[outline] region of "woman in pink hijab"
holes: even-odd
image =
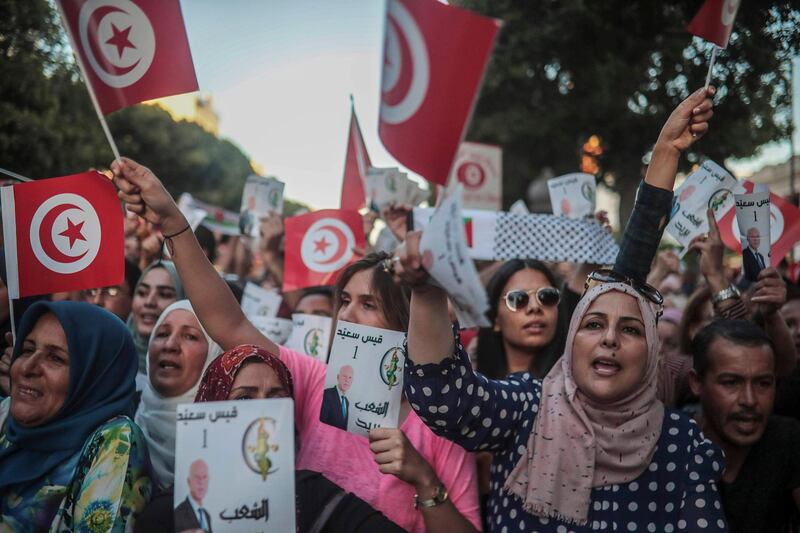
[[[706,439],[690,417],[666,408],[658,398],[660,372],[657,321],[663,299],[655,289],[611,270],[594,272],[572,316],[562,357],[541,382],[526,373],[515,373],[502,380],[490,380],[472,370],[469,359],[447,317],[447,294],[428,282],[419,253],[419,233],[410,233],[397,252],[395,276],[412,287],[404,388],[411,406],[434,432],[470,450],[493,451],[488,520],[491,531],[532,531],[565,533],[569,531],[727,531],[716,483],[725,467],[721,451]],[[707,130],[711,103],[700,90],[678,106],[661,132],[645,182],[671,191],[679,153]],[[621,253],[640,259],[648,254],[639,241],[625,240]]]

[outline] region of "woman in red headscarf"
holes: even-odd
[[[241,345],[222,354],[209,365],[202,378],[195,402],[281,398],[293,397],[293,383],[291,373],[281,360],[271,355],[263,348],[253,345]],[[319,473],[306,470],[298,470],[296,474],[297,510],[297,531],[322,533],[383,531],[387,533],[403,532],[403,530],[354,494],[348,493]],[[173,491],[161,493],[147,508],[137,522],[135,532],[174,532],[173,511]]]

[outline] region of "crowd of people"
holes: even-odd
[[[125,157],[112,162],[113,178],[125,207],[125,279],[120,285],[19,300],[15,304],[17,330],[12,338],[7,298],[0,298],[0,322],[4,323],[6,346],[0,368],[0,462],[0,531],[212,531],[212,518],[202,506],[209,472],[203,462],[191,464],[189,499],[174,513],[177,405],[192,402],[293,397],[295,409],[297,527],[300,532],[390,531],[437,532],[500,531],[694,531],[779,532],[800,530],[800,377],[795,369],[800,345],[800,291],[775,268],[764,268],[753,282],[725,263],[723,243],[711,212],[710,229],[689,246],[698,270],[690,273],[674,253],[659,247],[671,207],[680,155],[709,131],[714,88],[695,91],[672,112],[658,136],[614,265],[551,263],[525,258],[478,265],[489,299],[488,328],[460,329],[445,292],[430,279],[419,251],[420,232],[405,228],[407,206],[393,206],[381,214],[391,233],[391,245],[363,250],[330,287],[315,287],[284,294],[279,316],[304,313],[407,333],[399,428],[372,428],[366,438],[320,422],[326,372],[324,362],[275,343],[250,322],[240,306],[245,281],[278,291],[282,285],[284,232],[280,216],[263,219],[257,247],[243,237],[220,237],[202,226],[193,231],[156,174]],[[363,223],[368,235],[376,216],[370,212]]]

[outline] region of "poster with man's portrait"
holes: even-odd
[[[739,228],[742,251],[742,263],[745,278],[751,282],[757,280],[759,273],[765,268],[770,266],[771,247],[770,236],[770,192],[766,191],[757,193],[735,195],[737,224]]]
[[[368,436],[369,430],[375,427],[398,427],[402,390],[404,359],[402,351],[405,333],[355,324],[339,320],[336,325],[329,356],[320,415],[320,422],[360,435]]]
[[[182,404],[177,409],[174,500],[174,515],[175,531],[200,529],[209,533],[280,533],[295,530],[295,481],[294,404],[291,398]]]

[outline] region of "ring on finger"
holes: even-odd
[[[385,259],[382,263],[382,267],[385,273],[390,275],[394,275],[395,271],[395,266],[399,261],[399,257],[389,258]]]
[[[700,239],[704,242],[708,240],[709,236],[709,234],[707,233],[703,233],[702,235],[701,233]]]

